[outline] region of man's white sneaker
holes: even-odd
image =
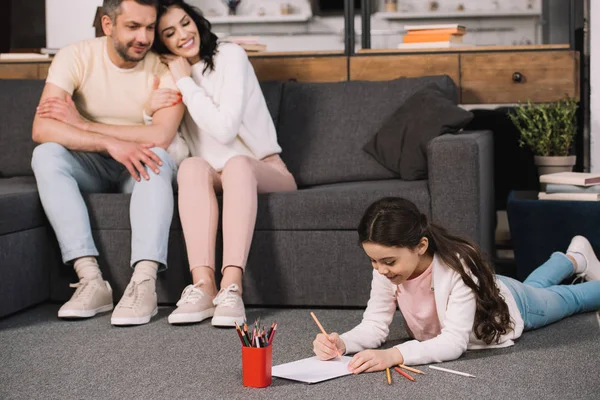
[[[127,287],[123,296],[117,305],[112,315],[111,320],[111,325],[139,325],[148,323],[152,317],[156,315],[158,311],[157,304],[157,297],[155,289],[155,283],[148,278],[139,282],[131,281]]]
[[[181,298],[176,304],[178,308],[171,313],[168,318],[168,322],[171,324],[180,324],[200,322],[208,318],[213,316],[215,309],[213,302],[213,298],[202,291],[199,287],[205,283],[202,279],[201,281],[194,285],[189,285],[183,290]]]
[[[230,284],[227,288],[221,289],[213,301],[216,308],[211,322],[213,326],[230,327],[235,327],[236,322],[240,325],[242,325],[246,319],[245,310],[242,298],[240,294],[240,290],[237,284]]]
[[[109,311],[113,309],[112,290],[108,282],[103,280],[99,275],[96,279],[82,279],[77,283],[69,285],[76,289],[74,293],[68,302],[67,302],[58,310],[58,318],[87,318],[92,317],[99,313]]]
[[[581,272],[576,275],[581,277],[588,281],[600,281],[600,262],[595,254],[590,242],[584,236],[574,236],[567,250],[567,253],[571,252],[580,254],[586,259],[586,268]]]

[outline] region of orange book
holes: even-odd
[[[448,34],[406,34],[403,38],[403,43],[414,43],[437,42],[441,42],[462,43],[462,35]]]
[[[445,29],[437,29],[415,30],[408,30],[407,34],[411,35],[416,34],[414,35],[429,34],[452,34],[463,35],[466,33],[466,29],[462,28],[449,28]]]

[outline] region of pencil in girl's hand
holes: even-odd
[[[324,335],[328,338],[329,338],[329,336],[326,332],[321,324],[314,313],[315,312],[310,312],[310,314],[316,323],[323,334]],[[342,358],[341,357],[341,355],[336,345],[336,350],[338,357]]]
[[[423,374],[424,376],[424,372],[421,371],[415,368],[408,367],[402,364],[399,364],[398,366],[403,369],[419,374]]]
[[[388,368],[386,368],[386,372],[388,385],[391,385],[392,381],[391,383],[391,378],[390,369]]]
[[[399,373],[408,379],[414,382],[415,382],[415,379],[400,369],[401,368],[395,367],[394,369]]]

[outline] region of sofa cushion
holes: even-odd
[[[0,235],[23,231],[42,226],[47,224],[46,219],[39,197],[34,177],[17,177],[15,178],[6,178],[0,179]]]
[[[385,167],[396,173],[404,180],[416,180],[427,179],[427,146],[430,140],[442,134],[455,133],[466,126],[473,117],[472,113],[459,107],[451,100],[447,98],[438,90],[436,84],[419,91],[412,96],[392,114],[382,127],[364,147],[364,150]]]
[[[269,111],[274,122],[277,127],[282,93],[283,87],[283,83],[276,81],[268,81],[266,82],[260,82],[260,86],[262,91]]]
[[[390,81],[373,82],[359,81],[328,83],[284,83],[282,103],[279,115],[278,139],[283,151],[281,155],[300,187],[331,183],[393,178],[396,176],[363,151],[362,147],[393,113],[414,93],[430,84],[436,84],[449,99],[456,102],[457,95],[455,84],[448,76],[433,76],[435,77],[402,78]]]
[[[32,140],[32,124],[35,113],[44,85],[44,80],[0,80],[0,148],[2,152],[0,159],[0,178],[27,175],[34,175],[30,165],[32,152],[36,144]]]
[[[290,192],[259,194],[256,230],[355,230],[364,211],[373,201],[385,196],[402,196],[414,202],[427,213],[432,208],[427,181],[416,181],[410,182],[395,179],[367,182],[352,182],[318,186]],[[108,230],[130,230],[129,209],[130,194],[89,194],[84,196],[87,202],[93,229]],[[179,216],[176,212],[170,229],[181,230]]]

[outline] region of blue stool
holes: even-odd
[[[511,237],[515,258],[517,279],[522,281],[535,269],[549,258],[552,253],[556,251],[565,252],[573,236],[578,235],[586,236],[599,256],[600,242],[600,202],[590,201],[569,201],[537,200],[537,192],[531,191],[512,191],[509,195],[507,205],[507,213]]]

